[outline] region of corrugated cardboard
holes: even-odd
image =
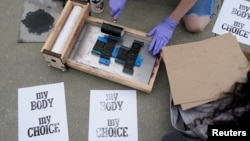
[[[170,46],[164,48],[161,55],[165,63],[166,68],[169,80],[170,86],[174,104],[181,104],[183,109],[188,109],[193,107],[199,105],[218,99],[221,93],[229,91],[232,85],[237,81],[243,80],[246,76],[246,73],[249,69],[248,61],[242,51],[235,37],[230,33],[210,38],[202,41]]]

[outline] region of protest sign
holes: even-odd
[[[138,141],[137,113],[136,91],[132,90],[91,90],[90,95],[90,99],[89,132],[89,136],[88,141],[126,141]]]
[[[21,141],[69,141],[68,132],[65,96],[64,87],[64,83],[57,83],[55,84],[44,85],[22,88],[18,88],[18,140]]]
[[[221,35],[229,32],[236,36],[238,42],[245,44],[250,45],[250,2],[243,0],[224,0],[223,4],[220,11],[212,31],[214,33]]]

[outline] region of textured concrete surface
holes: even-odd
[[[0,141],[18,141],[18,121],[17,92],[18,88],[61,82],[64,82],[65,86],[67,109],[69,136],[70,141],[87,141],[88,137],[89,103],[89,98],[90,90],[95,89],[122,89],[131,89],[131,88],[76,70],[70,69],[66,72],[53,68],[48,67],[40,53],[43,43],[17,43],[18,34],[23,2],[22,0],[1,0],[0,9],[0,30],[1,34],[0,39],[0,62],[1,66],[0,73],[1,78],[0,83]],[[137,90],[138,120],[138,125],[139,141],[159,141],[165,133],[172,129],[169,112],[169,85],[164,63],[162,61],[151,95]],[[162,0],[155,1],[155,0],[129,0],[119,23],[120,24],[146,32],[168,15],[177,3],[175,0],[168,1]],[[186,31],[182,23],[178,26],[172,39],[170,45],[190,42],[205,39],[213,36],[212,29],[215,19],[214,17],[204,33],[197,34],[193,34]],[[109,16],[108,0],[105,0],[105,11],[101,14],[91,14],[94,16],[108,20],[112,20]]]

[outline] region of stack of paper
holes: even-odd
[[[169,46],[164,48],[161,55],[165,63],[169,81],[174,104],[176,105],[180,104],[183,110],[184,110],[209,102],[217,99],[221,96],[223,92],[229,91],[233,84],[237,81],[241,81],[246,78],[246,74],[249,69],[248,61],[244,55],[235,37],[230,33],[208,39],[202,41],[178,45]]]

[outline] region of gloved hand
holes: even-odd
[[[117,20],[120,16],[123,10],[126,3],[126,0],[109,0],[109,6],[111,9],[110,16],[111,16],[115,19],[113,20]]]
[[[166,17],[165,20],[156,26],[149,32],[147,33],[147,37],[153,37],[152,41],[150,42],[148,50],[154,54],[152,55],[156,55],[159,54],[162,48],[167,45],[170,39],[171,39],[176,26],[179,24],[179,23],[173,20],[168,17]]]

